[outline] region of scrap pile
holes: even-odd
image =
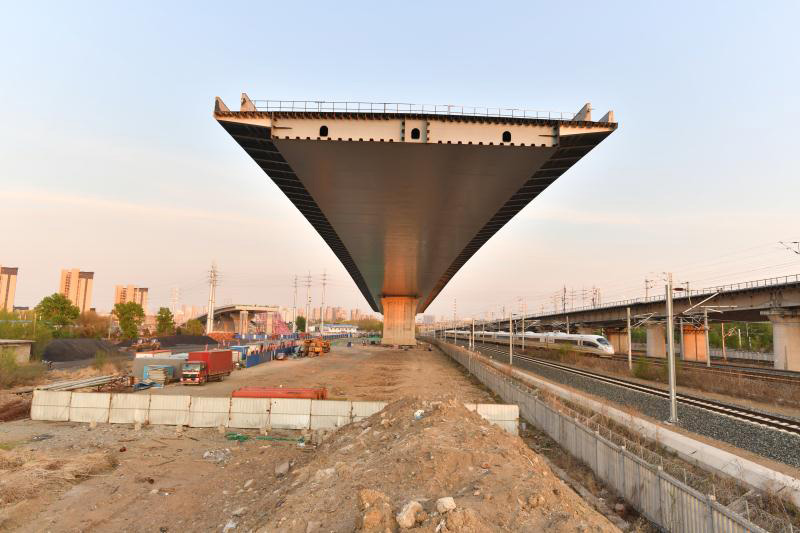
[[[349,531],[382,532],[408,529],[434,533],[508,531],[616,531],[615,527],[556,477],[545,463],[519,439],[490,424],[455,400],[449,399],[438,402],[404,399],[391,404],[375,415],[340,429],[325,439],[311,460],[302,466],[298,463],[275,472],[277,480],[275,490],[252,515],[264,518],[238,524],[244,531],[251,527],[259,531]]]

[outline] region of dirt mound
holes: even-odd
[[[359,423],[343,427],[322,444],[310,462],[284,475],[276,469],[275,507],[256,514],[268,517],[265,522],[239,524],[266,532],[345,531],[381,532],[408,529],[433,533],[511,531],[615,531],[615,527],[558,479],[544,463],[519,439],[490,424],[452,398],[438,402],[404,399],[391,404],[383,411]]]
[[[81,360],[93,358],[98,351],[104,351],[114,355],[120,354],[114,345],[103,339],[85,338],[78,339],[54,339],[46,346],[43,356],[43,360],[57,362]]]
[[[0,392],[0,422],[6,422],[26,418],[29,416],[31,405],[31,399],[26,399],[14,394],[7,394]]]
[[[103,452],[59,454],[53,454],[31,450],[20,451],[16,450],[8,451],[0,449],[0,511],[0,530],[4,530],[10,515],[16,506],[22,505],[44,492],[62,491],[87,477],[101,473],[116,466],[116,461],[110,454]]]

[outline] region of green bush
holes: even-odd
[[[110,356],[108,352],[104,350],[98,350],[95,354],[94,360],[92,365],[95,369],[100,370],[109,362]]]
[[[9,350],[2,350],[0,353],[0,388],[5,388],[20,385],[30,384],[36,381],[44,372],[44,367],[38,363],[19,364],[13,351]]]
[[[645,358],[640,357],[636,361],[633,367],[632,371],[634,376],[641,379],[651,379],[652,370],[650,362]]]

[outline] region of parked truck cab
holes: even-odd
[[[204,362],[188,362],[183,364],[183,367],[181,379],[181,383],[190,384],[204,384],[208,379],[207,370]]]

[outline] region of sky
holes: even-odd
[[[294,275],[313,277],[312,298],[318,306],[322,272],[328,276],[327,303],[367,311],[368,305],[324,241],[269,179],[210,116],[215,95],[236,109],[241,91],[256,99],[335,100],[496,106],[573,112],[589,101],[598,117],[613,108],[620,128],[531,203],[467,262],[426,312],[478,317],[524,306],[530,312],[553,307],[553,295],[565,288],[577,304],[595,286],[605,302],[644,295],[646,282],[662,292],[664,271],[695,287],[800,273],[800,257],[778,243],[800,240],[800,163],[796,146],[800,76],[799,2],[696,2],[493,2],[407,2],[402,5],[367,2],[238,2],[232,10],[212,2],[0,2],[5,23],[0,36],[0,96],[5,107],[0,125],[0,265],[20,267],[15,305],[32,305],[57,289],[61,267],[95,271],[94,306],[110,310],[116,283],[150,287],[150,311],[169,303],[171,289],[180,288],[180,304],[206,305],[208,269],[215,260],[222,276],[217,302],[292,305]]]

